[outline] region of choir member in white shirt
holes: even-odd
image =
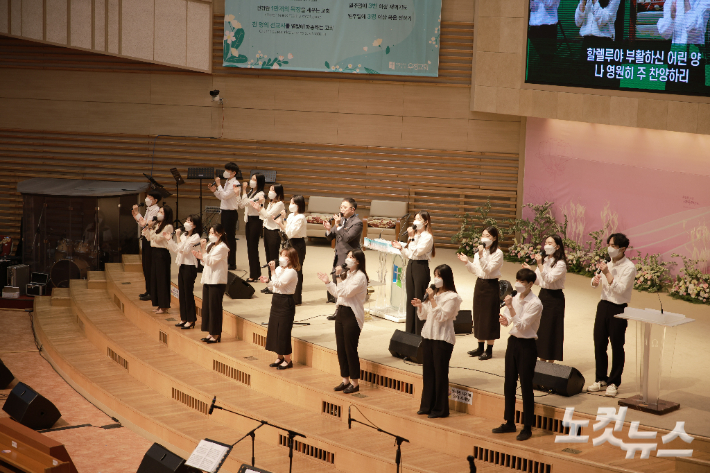
[[[707,22],[710,11],[710,1],[706,0],[668,0],[664,3],[664,7],[663,17],[658,20],[657,24],[657,28],[660,35],[667,39],[672,39],[672,44],[685,44],[704,45]]]
[[[156,217],[160,208],[158,205],[161,199],[161,195],[156,191],[149,191],[145,198],[145,205],[146,209],[145,216],[141,215],[136,204],[133,206],[132,213],[141,230],[154,221],[154,217]],[[150,293],[150,281],[152,256],[150,242],[142,234],[141,239],[141,256],[142,268],[145,281],[145,293],[139,295],[140,300],[146,301],[151,300]]]
[[[411,305],[417,308],[418,318],[425,321],[421,334],[422,338],[423,362],[423,387],[420,408],[417,414],[422,415],[428,414],[429,418],[449,417],[448,393],[449,389],[449,365],[455,342],[454,320],[458,314],[462,301],[455,288],[453,272],[449,266],[444,264],[435,268],[432,282],[436,289],[428,288],[426,292],[428,296],[426,302],[416,298],[411,301]]]
[[[615,24],[620,3],[620,0],[580,0],[575,13],[575,23],[580,29],[579,35],[586,38],[592,38],[606,40],[614,40],[616,35]],[[582,50],[586,50],[585,46]]]
[[[474,292],[473,303],[474,335],[478,341],[478,348],[467,353],[473,357],[478,356],[480,361],[492,358],[492,350],[495,340],[500,339],[500,325],[498,321],[500,292],[499,285],[499,279],[504,260],[503,252],[498,248],[499,240],[499,230],[495,227],[488,227],[483,231],[478,249],[473,262],[469,262],[468,257],[460,253],[456,255],[466,266],[467,270],[477,276]],[[488,344],[484,352],[484,340]]]
[[[422,299],[429,285],[430,279],[429,260],[435,256],[435,247],[432,232],[430,214],[426,211],[420,211],[415,217],[412,227],[408,227],[408,241],[403,245],[398,241],[393,241],[392,246],[400,250],[402,255],[409,260],[407,266],[405,278],[406,292],[406,300]],[[406,306],[406,332],[420,335],[424,322],[417,317],[416,308],[410,304]]]
[[[290,214],[284,223],[283,218],[275,221],[286,235],[288,239],[288,244],[296,250],[299,256],[300,268],[297,272],[298,274],[298,282],[294,296],[294,301],[297,306],[302,304],[303,271],[303,265],[306,255],[307,220],[304,214],[305,210],[305,198],[300,195],[296,195],[290,200],[289,209]],[[285,211],[281,215],[285,218]]]
[[[230,250],[228,260],[228,270],[236,270],[236,230],[238,218],[238,209],[241,201],[240,192],[240,186],[237,177],[240,173],[238,165],[233,162],[225,163],[225,170],[223,174],[225,182],[222,187],[219,176],[215,178],[215,185],[208,184],[209,189],[220,201],[220,210],[221,222],[225,229],[225,241]]]
[[[260,282],[267,283],[273,295],[269,320],[265,349],[277,353],[277,360],[268,366],[283,370],[293,368],[291,356],[292,352],[291,335],[295,314],[295,305],[293,297],[296,288],[300,266],[296,249],[288,247],[282,250],[278,259],[280,267],[276,268],[275,261],[270,261],[271,277],[260,276]]]
[[[202,225],[201,217],[196,213],[187,217],[184,224],[185,234],[179,228],[175,232],[177,241],[170,239],[168,243],[169,250],[177,255],[175,261],[179,268],[178,281],[180,317],[181,321],[174,326],[184,329],[194,328],[196,320],[196,309],[194,295],[194,287],[197,274],[198,262],[192,252],[201,243]]]
[[[546,255],[544,261],[540,254],[535,254],[536,266],[535,271],[537,278],[535,283],[541,287],[538,295],[543,307],[537,341],[537,347],[538,355],[543,362],[563,361],[564,329],[565,297],[563,292],[567,270],[567,263],[563,241],[559,235],[552,235],[545,240],[543,249]],[[522,266],[527,269],[534,269],[525,262]]]
[[[193,250],[193,254],[197,259],[202,260],[204,266],[201,279],[203,287],[202,298],[202,317],[201,330],[208,332],[210,336],[200,339],[205,343],[219,343],[221,338],[223,315],[223,299],[228,279],[228,257],[229,249],[224,240],[224,227],[220,224],[215,224],[209,230],[209,245],[205,239],[201,240],[201,247],[200,251]]]
[[[279,218],[284,210],[284,191],[283,186],[279,184],[271,185],[268,193],[268,197],[270,201],[266,209],[258,202],[251,202],[250,204],[254,210],[257,210],[263,222],[263,236],[266,259],[268,263],[278,260],[281,243],[280,228],[274,219]],[[270,289],[267,287],[260,292],[268,294],[271,293]],[[271,266],[268,266],[268,276],[271,277]]]
[[[505,296],[505,306],[499,316],[499,324],[510,328],[508,342],[505,357],[505,376],[504,387],[505,405],[504,418],[507,422],[491,431],[495,433],[516,432],[515,419],[515,411],[517,383],[519,377],[523,404],[522,422],[524,427],[517,437],[519,441],[527,440],[532,435],[531,430],[535,418],[534,411],[533,379],[537,358],[536,340],[542,311],[542,304],[531,290],[537,275],[530,269],[522,268],[516,274],[515,288],[518,293],[515,297]]]
[[[150,241],[151,251],[151,274],[150,279],[151,283],[150,290],[151,301],[156,313],[161,314],[166,312],[170,308],[171,296],[170,286],[171,284],[171,260],[168,248],[168,242],[172,239],[173,229],[173,213],[171,208],[167,204],[158,210],[157,221],[154,225],[146,227],[142,232],[146,239]]]
[[[261,208],[265,199],[264,195],[265,177],[262,173],[255,173],[248,182],[245,181],[243,187],[243,194],[239,206],[245,209],[244,216],[245,224],[245,237],[247,245],[247,251],[249,266],[249,277],[246,282],[254,282],[258,281],[261,274],[261,268],[259,258],[259,241],[261,232],[263,225],[259,211],[250,204],[257,202]],[[247,184],[250,189],[247,194]]]
[[[367,288],[369,281],[366,271],[365,253],[360,249],[353,249],[347,255],[345,261],[347,268],[344,274],[341,266],[336,267],[336,281],[332,282],[328,274],[318,272],[318,277],[325,283],[328,291],[337,298],[336,305],[335,334],[338,358],[342,382],[333,389],[347,394],[359,392],[360,367],[358,351],[359,338],[364,322],[364,305],[367,295]]]
[[[597,265],[598,271],[592,280],[591,285],[595,288],[602,284],[601,299],[598,303],[593,333],[595,350],[596,372],[596,378],[594,383],[588,387],[588,392],[596,392],[607,386],[605,396],[615,397],[620,386],[625,360],[625,336],[628,320],[614,317],[623,312],[630,301],[636,275],[636,265],[624,255],[630,244],[629,239],[623,233],[614,233],[607,238],[608,253],[611,258],[610,263],[602,262]],[[607,346],[611,342],[612,358],[611,370],[608,372],[608,363]]]

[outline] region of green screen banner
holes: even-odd
[[[223,42],[223,66],[232,67],[369,74],[382,74],[438,77],[441,11],[441,0],[398,0],[394,2],[353,2],[342,0],[226,0],[224,25],[225,31]]]

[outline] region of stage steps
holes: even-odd
[[[57,307],[71,307],[71,293],[69,288],[53,288],[51,296],[51,305]]]
[[[123,270],[127,272],[137,272],[142,273],[142,268],[141,255],[129,254],[128,255],[124,254],[122,257],[122,262]]]
[[[106,289],[106,276],[105,271],[87,271],[87,287],[90,289]]]

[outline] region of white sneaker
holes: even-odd
[[[588,392],[596,392],[600,391],[603,387],[607,386],[607,383],[604,381],[597,381],[590,385],[587,389]]]
[[[618,393],[618,389],[616,385],[614,384],[610,384],[607,388],[605,394],[605,396],[611,397],[615,397]]]

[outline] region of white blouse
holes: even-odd
[[[482,279],[498,279],[501,275],[501,270],[504,260],[504,256],[502,251],[499,247],[492,255],[489,249],[484,249],[482,257],[479,258],[479,253],[475,253],[474,261],[466,264],[467,270]]]
[[[240,202],[239,203],[239,207],[245,209],[244,216],[244,221],[247,222],[249,217],[260,216],[260,210],[255,210],[250,204],[255,201],[258,202],[264,195],[263,191],[261,191],[250,197],[249,197],[247,193],[243,194]]]
[[[285,228],[285,233],[289,239],[296,238],[307,238],[307,223],[306,216],[302,214],[297,214],[291,213],[288,217],[286,221]]]
[[[173,234],[173,229],[172,225],[168,224],[158,233],[150,227],[144,229],[142,233],[150,243],[151,248],[161,248],[168,249],[168,243],[172,238],[172,234],[168,239],[162,234],[164,233]],[[157,224],[156,227],[157,230]]]
[[[538,284],[542,288],[554,290],[560,289],[564,289],[567,270],[565,262],[562,260],[557,261],[557,262],[553,268],[552,264],[554,260],[553,256],[548,256],[544,259],[541,272],[539,265],[535,270],[537,277],[535,284]]]
[[[284,202],[279,202],[271,201],[266,208],[266,209],[262,207],[259,212],[260,216],[264,223],[264,228],[271,230],[280,230],[279,225],[274,221],[274,217],[279,216],[284,209]]]
[[[424,230],[423,232],[415,234],[413,241],[409,241],[401,250],[401,254],[412,260],[430,260],[434,242],[432,234]]]
[[[625,256],[616,262],[611,261],[607,264],[609,272],[613,275],[613,280],[611,286],[608,282],[606,275],[602,274],[600,275],[602,290],[601,299],[616,304],[628,304],[630,301],[635,281],[636,271],[635,263]]]
[[[364,323],[364,304],[367,294],[367,279],[364,273],[358,270],[354,271],[350,270],[345,281],[336,276],[337,283],[329,282],[326,286],[327,290],[334,296],[337,297],[337,306],[346,306],[352,308],[361,331]]]
[[[424,302],[418,309],[418,316],[420,320],[426,320],[422,328],[421,337],[432,340],[441,340],[454,345],[455,341],[454,320],[458,314],[463,299],[455,291],[447,291],[433,296],[438,307],[432,309],[431,301]]]
[[[175,262],[178,266],[183,265],[190,265],[198,267],[198,261],[192,253],[193,250],[197,250],[201,239],[199,234],[195,233],[188,237],[187,233],[182,233],[177,242],[172,239],[168,241],[168,248],[171,252],[176,253],[176,257]]]
[[[266,284],[274,293],[281,294],[294,294],[298,280],[298,275],[295,269],[286,267],[286,268],[278,266],[273,272],[270,281]]]
[[[229,248],[223,241],[218,244],[213,245],[210,252],[206,251],[202,253],[202,260],[204,266],[201,279],[201,284],[208,284],[212,285],[223,284],[227,284],[228,280],[228,259]]]

